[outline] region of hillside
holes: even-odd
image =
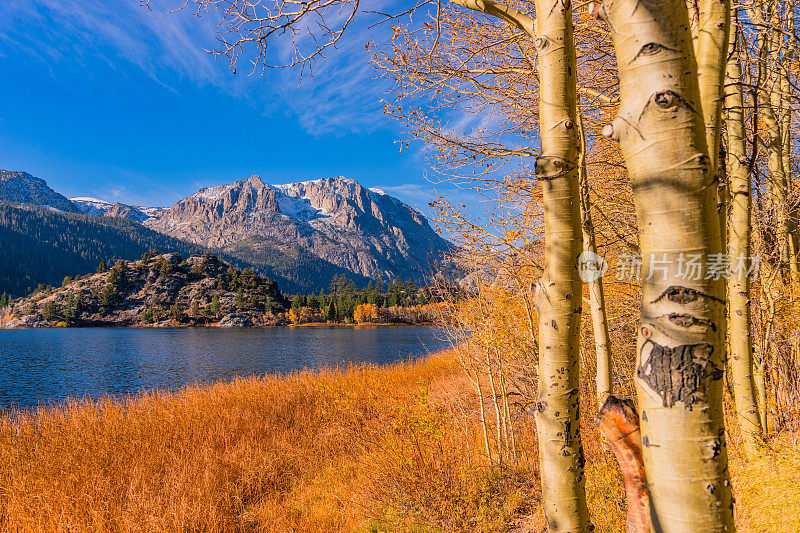
[[[37,178],[25,172],[0,170],[0,202],[8,202],[33,205],[65,212],[75,213],[79,212],[77,206],[67,198],[51,189],[43,179]]]
[[[282,289],[291,292],[312,292],[327,288],[332,280],[342,275],[363,287],[370,281],[402,279],[422,284],[448,263],[442,260],[454,251],[453,245],[439,236],[420,213],[379,189],[367,189],[353,180],[340,177],[270,186],[256,176],[227,185],[204,189],[169,208],[133,206],[86,196],[68,199],[49,188],[45,181],[23,172],[0,171],[0,198],[14,205],[4,206],[5,215],[0,217],[0,241],[8,246],[9,258],[0,268],[0,291],[23,295],[39,284],[56,284],[65,276],[92,272],[100,260],[133,259],[150,249],[188,254],[209,250],[240,267],[250,267],[280,283]]]
[[[286,310],[288,302],[278,289],[277,284],[254,273],[252,269],[240,270],[209,254],[189,257],[186,261],[179,254],[145,255],[139,261],[119,261],[110,269],[72,279],[66,279],[60,288],[52,290],[44,288],[25,298],[14,301],[10,313],[13,317],[5,325],[9,327],[51,327],[59,324],[75,326],[202,326],[213,325],[223,327],[277,324],[276,314]]]
[[[315,292],[329,287],[331,280],[343,275],[361,287],[366,286],[371,280],[367,277],[356,274],[345,268],[335,265],[316,256],[308,250],[295,243],[284,243],[273,237],[250,237],[225,248],[223,256],[239,265],[250,265],[262,274],[279,281],[282,289],[290,293],[304,293]]]
[[[101,261],[112,262],[118,259],[132,260],[152,249],[176,252],[185,255],[202,252],[202,248],[161,234],[125,219],[57,212],[49,209],[0,203],[0,248],[3,259],[0,263],[0,291],[20,296],[28,293],[39,284],[59,285],[65,276],[73,276],[94,272]]]

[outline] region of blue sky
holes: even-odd
[[[169,205],[202,187],[228,183],[256,173],[272,184],[344,174],[370,187],[380,187],[424,211],[434,188],[425,178],[425,161],[418,150],[399,152],[400,126],[383,115],[381,100],[387,87],[367,63],[365,29],[354,32],[299,88],[297,72],[275,71],[248,76],[244,67],[234,76],[224,58],[216,59],[203,51],[215,45],[213,20],[194,18],[190,11],[166,16],[161,10],[147,11],[134,0],[4,0],[0,20],[0,168],[26,171],[45,180],[56,190],[70,196],[85,195],[140,205]]]

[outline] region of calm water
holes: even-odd
[[[14,406],[27,408],[72,397],[87,397],[117,396],[154,388],[173,389],[189,383],[208,383],[239,376],[289,372],[306,368],[339,367],[362,363],[385,364],[419,356],[444,347],[433,327],[382,327],[366,328],[334,327],[296,328],[233,329],[229,330],[205,329],[62,329],[0,330],[0,407]]]

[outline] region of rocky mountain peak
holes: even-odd
[[[441,263],[442,256],[452,253],[454,247],[435,233],[423,215],[380,189],[369,189],[354,180],[340,176],[272,185],[265,183],[257,174],[226,185],[203,188],[168,208],[150,208],[110,202],[87,195],[69,200],[50,189],[44,181],[23,172],[0,171],[0,200],[44,206],[58,210],[85,215],[126,218],[164,235],[215,250],[228,257],[253,266],[274,279],[285,279],[293,287],[327,287],[334,276],[346,275],[358,283],[365,283],[369,279],[404,279],[424,283]]]
[[[44,180],[33,176],[25,172],[0,170],[0,201],[33,205],[72,213],[79,211],[69,199],[50,188]]]
[[[352,180],[341,176],[276,185],[265,184],[257,175],[230,184],[202,189],[193,195],[177,203],[158,217],[147,220],[145,225],[160,232],[201,245],[230,252],[239,252],[247,247],[252,254],[256,241],[276,243],[281,253],[295,253],[298,248],[310,253],[323,261],[367,278],[392,278],[399,277],[423,280],[443,253],[453,247],[433,231],[424,216],[402,202],[379,190],[371,190]]]

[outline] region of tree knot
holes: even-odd
[[[563,158],[556,156],[541,155],[536,158],[535,165],[535,171],[537,179],[541,181],[548,181],[565,175],[576,168],[574,164]]]

